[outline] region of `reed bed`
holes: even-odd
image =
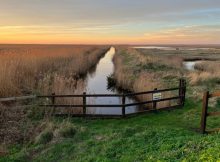
[[[74,87],[77,83],[77,79],[81,76],[87,73],[87,71],[97,64],[99,60],[107,50],[107,47],[101,46],[80,46],[44,45],[40,46],[28,45],[24,46],[24,45],[5,46],[1,45],[0,48],[0,97],[16,96],[21,95],[35,93],[46,94],[54,92],[59,93],[64,93],[68,90],[74,91]]]
[[[211,82],[209,83],[215,82],[219,82],[220,78],[220,70],[219,72],[220,66],[220,61],[202,61],[198,63],[195,66],[196,71],[189,73],[189,77],[192,85],[200,84],[202,82]]]
[[[145,54],[135,49],[123,47],[118,47],[116,53],[116,54],[113,60],[115,65],[114,77],[116,81],[118,87],[129,90],[133,92],[149,91],[158,88],[158,89],[167,87],[172,86],[173,88],[173,82],[169,86],[166,82],[168,78],[179,78],[182,74],[181,68],[182,66],[182,58],[174,56],[169,56],[163,57],[150,54]],[[152,100],[152,95],[142,95],[137,98],[140,101]],[[158,103],[158,107],[164,107],[169,106],[173,103],[166,101]],[[162,93],[163,97],[168,97],[172,94],[168,93]],[[147,107],[151,107],[151,105],[147,105]],[[174,83],[177,85],[177,82]]]
[[[57,45],[0,45],[0,97],[8,97],[32,94],[47,95],[55,92],[57,94],[81,94],[84,90],[86,82],[85,76],[87,72],[93,70],[100,59],[110,47],[104,46],[79,46]],[[82,108],[58,108],[54,110],[51,108],[41,108],[35,106],[35,102],[43,104],[46,103],[50,103],[49,98],[36,101],[25,101],[25,103],[8,103],[0,104],[0,150],[3,145],[26,142],[35,137],[42,131],[41,121],[45,121],[46,124],[53,114],[69,114],[82,113]],[[62,98],[58,98],[54,101],[58,104],[65,104],[69,105],[78,104],[82,104],[82,98],[72,98],[66,99]],[[35,120],[39,122],[33,122],[32,120]],[[31,106],[23,106],[27,104]]]

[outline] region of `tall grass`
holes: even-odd
[[[77,83],[77,79],[81,75],[85,74],[91,67],[95,66],[100,58],[104,54],[108,47],[96,46],[80,46],[48,45],[37,46],[31,45],[16,45],[12,46],[2,45],[0,47],[0,97],[14,96],[27,94],[34,93],[49,93],[53,92],[60,93],[65,93],[65,91],[74,91],[74,87]]]
[[[200,84],[202,82],[210,82],[208,83],[215,82],[219,82],[220,80],[220,70],[219,72],[220,66],[220,61],[202,61],[198,63],[195,66],[196,71],[191,72],[188,76],[189,76],[190,80],[193,85]]]
[[[152,90],[156,88],[164,88],[168,86],[164,81],[165,78],[169,78],[171,76],[177,78],[181,77],[181,71],[180,69],[182,65],[182,59],[178,57],[174,56],[165,56],[167,57],[160,56],[156,56],[151,53],[149,54],[144,54],[139,51],[131,48],[119,47],[113,60],[115,65],[114,77],[116,80],[118,88],[119,87],[135,92],[148,91]],[[140,95],[137,99],[141,101],[152,100],[152,95]],[[170,106],[171,102],[159,102],[158,107]],[[161,94],[166,98],[172,94],[166,93]],[[152,105],[147,105],[150,106]]]
[[[81,94],[85,87],[86,82],[83,78],[84,75],[96,65],[99,60],[105,53],[109,47],[105,46],[76,46],[54,45],[0,45],[0,97],[6,97],[33,94],[50,94],[54,92],[57,94]],[[73,114],[82,112],[82,108],[67,108],[69,109],[59,108],[55,109],[55,112],[51,107],[46,109],[33,106],[26,108],[17,102],[15,103],[7,103],[3,105],[0,102],[0,146],[3,144],[21,143],[25,142],[38,135],[43,130],[44,125],[39,124],[43,121],[48,122],[52,113],[57,114]],[[54,101],[58,104],[67,104],[71,105],[76,104],[82,104],[82,98],[70,98],[66,99],[58,98]],[[44,133],[42,138],[50,138],[50,134]],[[43,100],[37,102],[48,103],[51,101],[49,100]]]

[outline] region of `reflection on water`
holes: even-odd
[[[96,68],[95,72],[91,73],[88,74],[85,80],[87,83],[85,89],[86,93],[89,94],[118,94],[120,93],[116,90],[112,90],[108,89],[108,86],[107,77],[111,75],[114,71],[114,65],[112,61],[113,57],[115,53],[115,48],[111,47],[111,48],[99,62],[96,67]],[[103,98],[105,97],[90,97],[92,98],[87,98],[87,104],[109,104],[107,105],[114,104],[121,104],[122,97],[109,97]],[[100,114],[110,114],[114,115],[121,114],[122,112],[121,108],[117,107],[115,108],[109,108],[107,107],[101,108],[96,107],[98,108],[87,108],[87,113]],[[132,107],[127,107],[126,109],[126,113],[130,113],[135,112],[138,110],[136,106]],[[126,103],[134,103],[135,101],[134,99],[126,98]]]
[[[187,61],[183,62],[184,66],[187,70],[194,71],[195,69],[195,67],[196,61]]]
[[[199,61],[184,61],[183,63],[184,67],[188,70],[193,71],[195,70],[195,66],[197,63],[201,63],[203,61],[197,60]]]

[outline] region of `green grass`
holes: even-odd
[[[5,157],[0,158],[0,161],[4,162],[11,161],[45,161],[49,162],[72,161],[104,161],[108,162],[113,161],[193,161],[215,161],[220,158],[219,150],[220,148],[220,136],[218,133],[207,135],[203,135],[198,132],[200,119],[201,107],[201,103],[195,103],[188,100],[184,108],[171,111],[167,111],[156,113],[151,113],[124,119],[91,119],[73,118],[69,120],[74,126],[74,135],[61,137],[58,138],[54,137],[52,141],[48,143],[30,143],[23,146],[13,146],[10,150],[10,155]],[[56,118],[51,121],[55,124],[53,125],[58,125],[69,119]],[[219,119],[212,119],[208,122],[219,121]]]

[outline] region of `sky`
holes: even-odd
[[[220,0],[0,0],[0,43],[49,44],[220,44]]]

